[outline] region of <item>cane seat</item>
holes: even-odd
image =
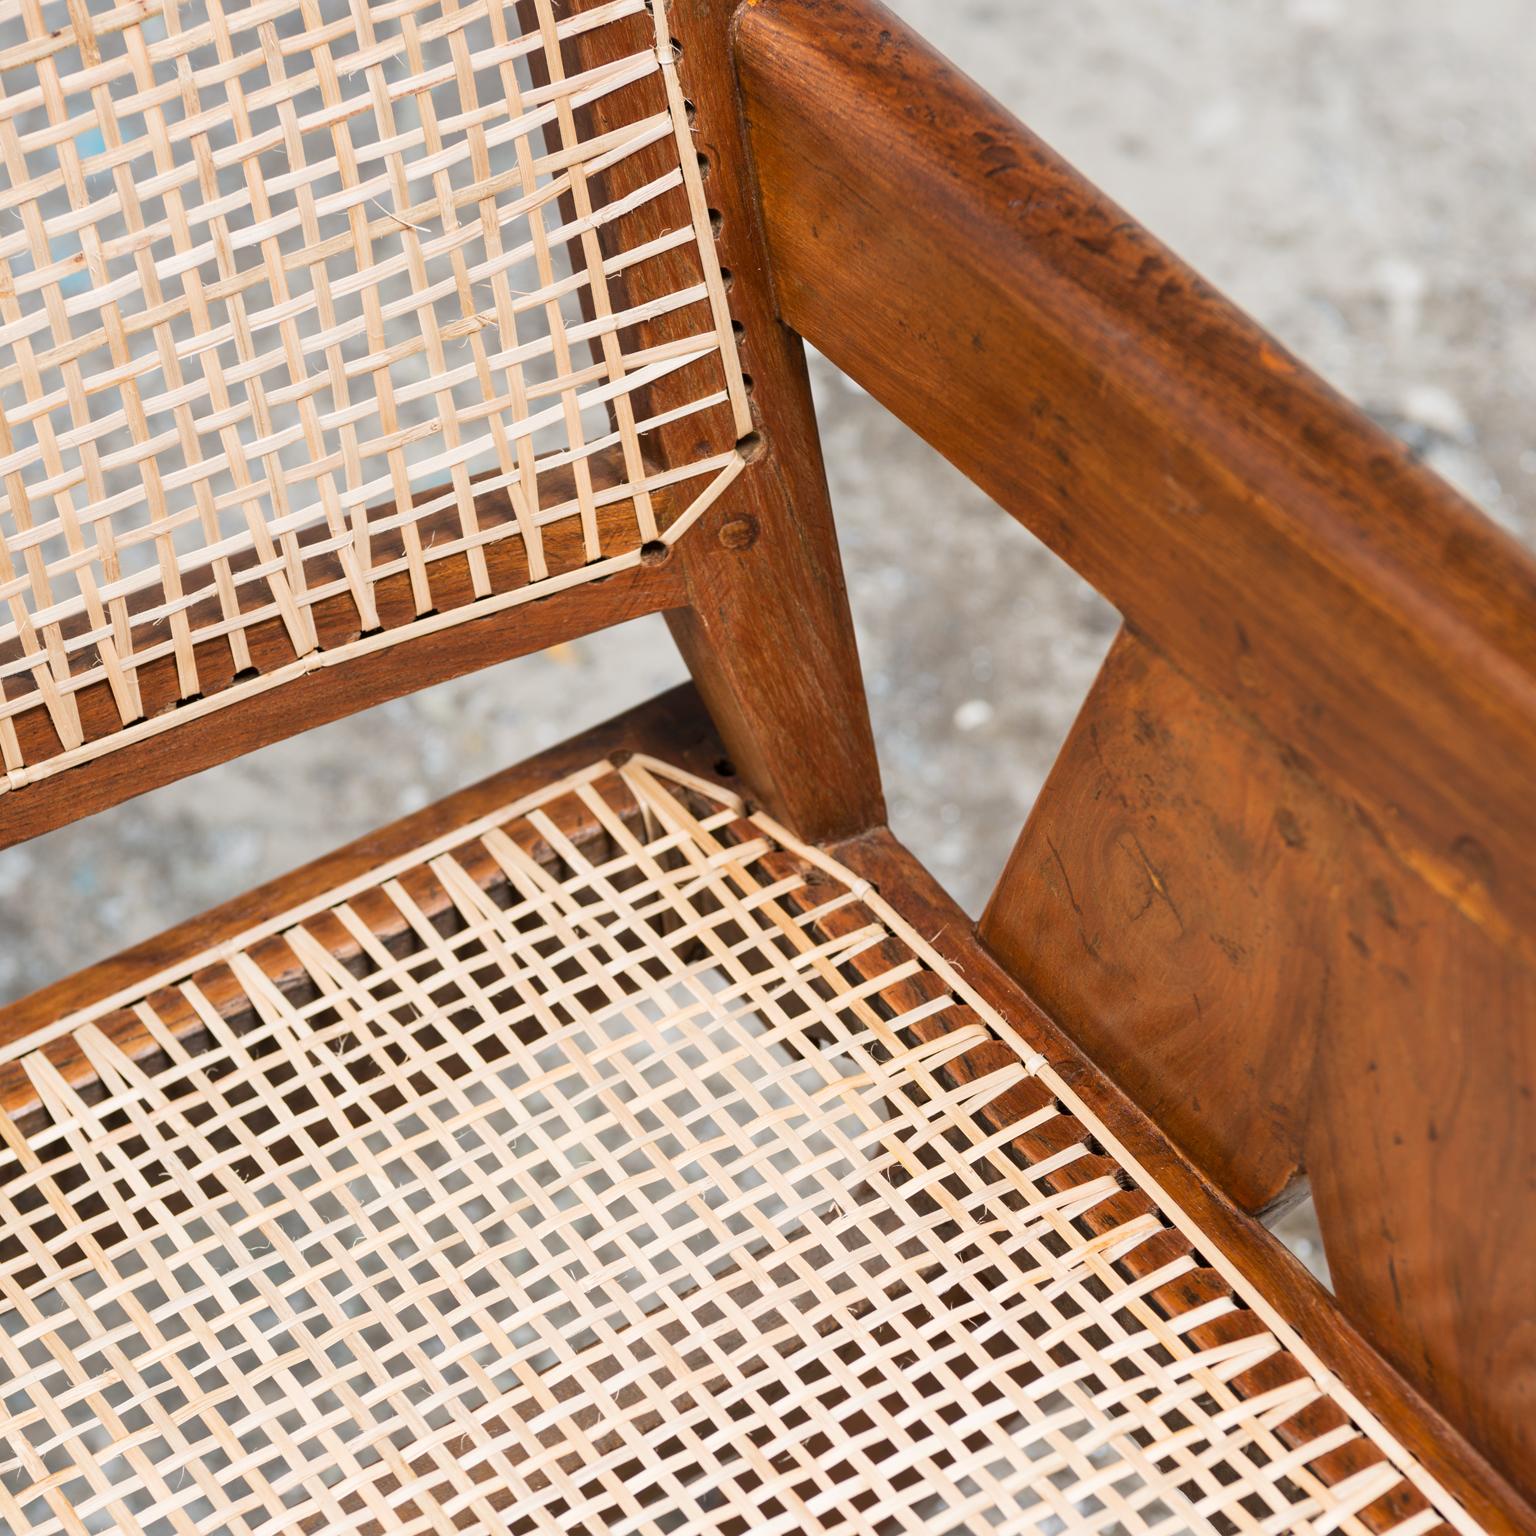
[[[569,774],[10,1047],[0,1071],[0,1529],[9,1532],[561,1532],[1429,1532],[1466,1518],[1312,1358],[1291,1329],[1130,1159],[1046,1059],[864,881],[702,778],[641,755]]]

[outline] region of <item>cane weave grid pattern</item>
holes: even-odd
[[[0,755],[12,788],[319,665],[618,569],[651,540],[676,538],[737,469],[750,420],[661,0],[223,0],[0,0]],[[686,421],[691,457],[661,451],[657,434]],[[317,623],[317,609],[343,600],[350,620],[338,636]],[[463,592],[444,593],[443,561],[455,562]],[[279,636],[258,654],[259,625]]]
[[[865,1532],[1427,1532],[1467,1520],[1363,1414],[1349,1418],[1271,1326],[1228,1288],[1181,1312],[1158,1301],[1207,1272],[1187,1242],[1058,1079],[855,877],[685,774],[639,757],[581,772],[192,962],[7,1064],[0,1230],[0,1531],[19,1532]]]

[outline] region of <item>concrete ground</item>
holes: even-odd
[[[1536,543],[1536,200],[1528,194],[1536,131],[1528,100],[1536,53],[1523,0],[1283,0],[1259,7],[1222,0],[896,0],[895,8],[1145,223],[1508,527]],[[1114,614],[1078,580],[859,391],[818,360],[814,370],[841,536],[895,827],[970,909],[979,909],[1113,633]],[[13,997],[648,696],[683,675],[659,620],[521,661],[321,730],[0,855],[0,997]]]

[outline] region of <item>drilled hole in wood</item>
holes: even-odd
[[[718,209],[710,208],[708,214],[711,232],[718,239],[723,228],[723,216]]]
[[[720,758],[713,766],[714,773],[721,778],[732,778],[736,776],[736,770],[730,758]]]
[[[739,439],[735,448],[745,462],[751,463],[762,457],[767,448],[762,433],[754,431]]]
[[[649,565],[655,565],[664,562],[670,555],[672,548],[661,540],[652,540],[641,545],[640,556],[642,564]]]

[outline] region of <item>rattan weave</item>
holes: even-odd
[[[309,670],[632,564],[647,541],[675,539],[741,466],[735,444],[751,427],[662,1],[612,0],[574,14],[558,0],[0,0],[0,758],[13,788]],[[448,557],[467,561],[473,600],[442,611],[433,571]],[[697,417],[693,458],[649,451],[663,424]],[[316,630],[316,604],[350,598],[351,630],[338,644]],[[487,551],[518,539],[527,569],[498,588]],[[259,625],[282,625],[282,665],[253,659],[251,636]],[[379,587],[392,576],[410,579],[405,618],[380,616]],[[553,528],[580,529],[575,556],[554,569],[544,548]],[[578,33],[609,63],[573,72],[566,62]],[[104,728],[81,723],[80,695],[107,689]],[[645,344],[635,326],[670,316],[670,339]],[[174,671],[152,697],[142,683],[154,665]],[[677,501],[666,524],[652,503],[667,488]],[[29,714],[48,731],[17,734]],[[665,410],[647,396],[665,378]]]
[[[1423,1532],[1470,1522],[1325,1374],[1268,1306],[1238,1284],[1192,1310],[1170,1301],[1193,1275],[1223,1264],[1051,1070],[871,889],[686,774],[639,758],[598,764],[15,1048],[0,1070],[8,1104],[0,1178],[0,1530],[13,1533],[362,1531],[851,1532]]]

